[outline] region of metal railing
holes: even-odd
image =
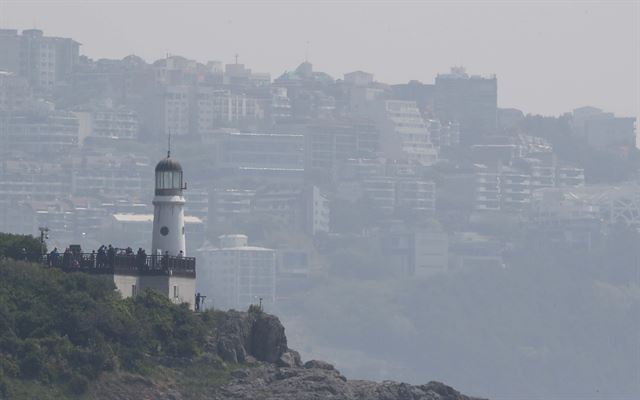
[[[90,273],[137,275],[165,275],[195,278],[196,259],[192,257],[179,257],[163,255],[143,255],[118,253],[114,254],[102,253],[85,253],[69,252],[56,255],[49,254],[43,257],[43,264],[49,267],[61,269],[65,271],[80,271]]]

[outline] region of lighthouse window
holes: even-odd
[[[173,188],[179,189],[180,187],[181,189],[181,174],[179,173],[174,173],[173,176]]]
[[[165,236],[168,235],[169,231],[169,228],[165,226],[164,226],[162,227],[161,227],[160,231],[161,235]]]
[[[156,187],[159,189],[180,189],[182,185],[182,173],[178,172],[165,171],[157,173],[156,178]]]

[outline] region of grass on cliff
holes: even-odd
[[[198,380],[200,371],[208,373],[212,384],[224,380],[228,373],[219,362],[213,359],[199,370],[188,371],[191,360],[202,359],[206,338],[216,324],[217,315],[211,311],[196,315],[185,306],[174,305],[166,297],[150,292],[123,301],[117,293],[113,283],[108,277],[46,269],[37,265],[7,259],[0,261],[0,398],[49,398],[82,397],[90,385],[102,376],[123,372],[141,374],[151,377],[171,369],[186,371],[177,375],[176,385],[184,386],[181,381]],[[188,360],[174,368],[170,360]]]

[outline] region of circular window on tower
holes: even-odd
[[[169,228],[165,226],[163,226],[162,228],[161,226],[160,232],[162,236],[164,236],[168,235],[169,231]]]

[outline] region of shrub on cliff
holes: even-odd
[[[202,352],[207,331],[215,324],[215,318],[190,312],[187,307],[174,305],[165,297],[153,292],[146,292],[134,298],[121,300],[110,277],[64,272],[14,260],[0,260],[0,392],[10,390],[10,380],[33,380],[47,384],[65,384],[74,392],[80,392],[102,372],[121,368],[133,371],[142,371],[149,356],[190,358]]]

